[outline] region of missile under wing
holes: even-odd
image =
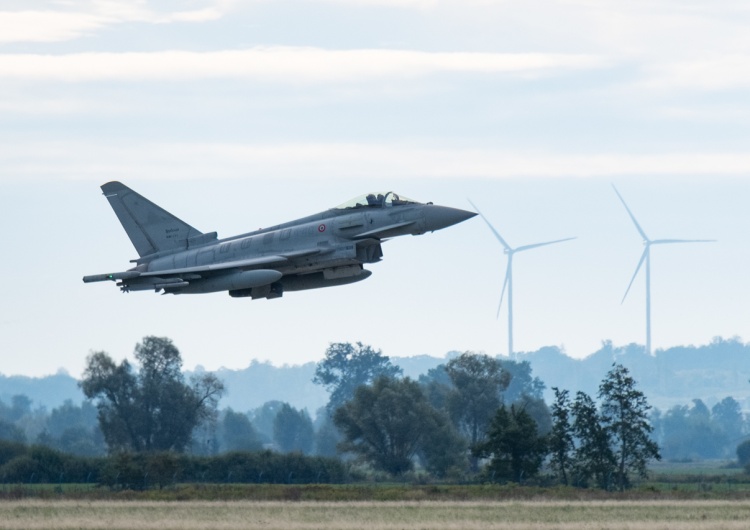
[[[428,203],[423,204],[392,192],[367,194],[325,211],[276,226],[219,240],[216,232],[203,233],[119,182],[108,182],[101,188],[139,255],[132,268],[125,271],[85,276],[83,282],[114,281],[123,292],[150,290],[167,294],[193,294],[226,291],[233,297],[278,298],[285,292],[343,285],[364,280],[372,274],[363,265],[379,262],[383,257],[382,244],[386,239],[402,235],[418,235],[447,227],[473,217],[475,213]]]

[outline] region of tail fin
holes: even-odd
[[[168,212],[119,182],[110,182],[101,186],[102,190],[138,253],[141,258],[165,250],[187,248],[187,239],[203,234]]]

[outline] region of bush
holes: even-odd
[[[142,490],[155,487],[162,488],[172,484],[177,480],[185,482],[300,484],[321,483],[345,483],[348,477],[347,468],[339,459],[334,458],[305,456],[299,453],[281,454],[268,451],[226,453],[215,457],[193,456],[171,452],[147,453],[119,453],[104,457],[81,457],[63,453],[45,446],[37,445],[29,447],[19,443],[2,441],[0,445],[0,481],[7,483],[96,483],[118,489]]]
[[[0,467],[4,465],[11,460],[26,453],[28,449],[23,443],[15,441],[0,440]]]
[[[38,473],[38,467],[37,462],[32,459],[28,454],[24,454],[9,461],[0,468],[0,477],[7,483],[22,483],[39,482]]]
[[[738,445],[736,449],[736,452],[738,459],[739,464],[747,467],[750,462],[750,440],[746,440]]]

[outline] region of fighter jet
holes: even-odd
[[[84,276],[83,282],[114,281],[123,292],[152,290],[164,294],[196,294],[227,291],[231,297],[258,299],[277,299],[287,292],[345,285],[367,279],[372,273],[363,266],[381,261],[383,254],[381,245],[389,238],[404,235],[419,235],[448,227],[475,216],[473,212],[427,203],[419,203],[393,192],[367,194],[320,213],[268,228],[220,240],[216,232],[202,233],[121,183],[110,182],[100,186],[140,257],[130,261],[136,265],[126,271]]]

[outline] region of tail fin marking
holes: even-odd
[[[146,256],[167,250],[187,248],[187,239],[203,235],[202,233],[137,193],[120,182],[110,182],[101,186],[102,191],[109,202],[140,257]]]

